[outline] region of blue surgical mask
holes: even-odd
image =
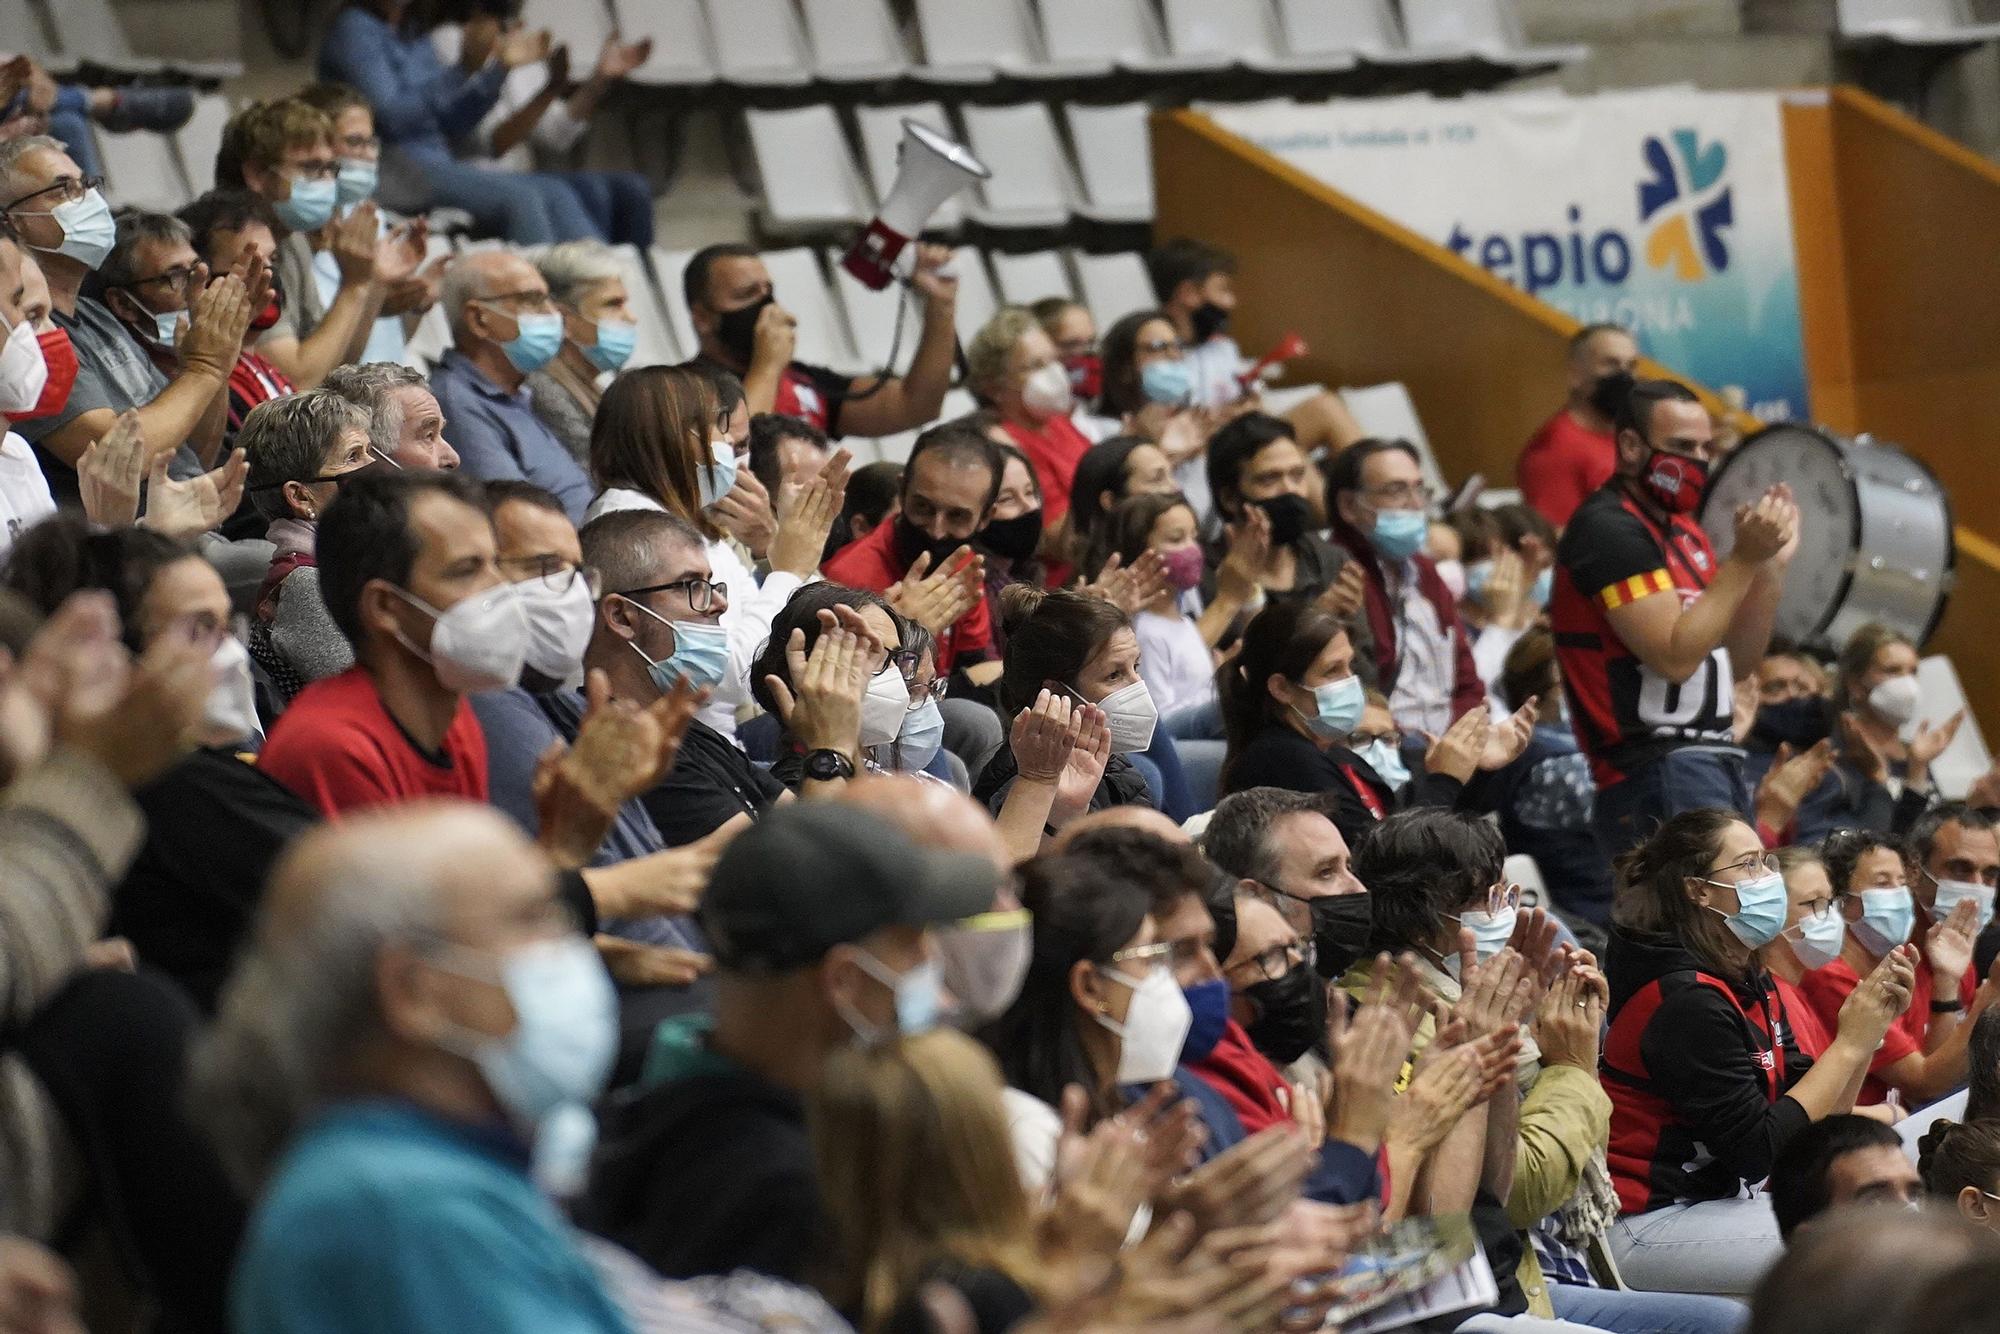
[[[628,641],[647,663],[652,681],[662,694],[671,691],[677,679],[684,676],[695,688],[712,688],[721,682],[727,672],[729,651],[727,630],[720,625],[701,622],[670,622],[641,603],[631,600],[630,605],[671,627],[675,634],[676,648],[668,658],[656,661],[645,654],[635,641]]]
[[[596,324],[596,343],[580,349],[588,361],[600,371],[615,372],[624,366],[631,356],[636,346],[636,323],[604,320]]]
[[[1466,911],[1458,915],[1457,919],[1461,927],[1472,932],[1475,944],[1475,957],[1481,963],[1495,955],[1508,944],[1514,932],[1518,915],[1518,907],[1508,906],[1495,911],[1481,910]]]
[[[379,171],[378,162],[369,159],[343,158],[340,162],[336,182],[337,202],[345,210],[371,198],[377,186]]]
[[[1173,406],[1178,406],[1188,402],[1192,389],[1191,373],[1185,361],[1166,359],[1150,363],[1141,372],[1140,384],[1143,395],[1151,403]]]
[[[1494,563],[1490,558],[1468,563],[1465,568],[1465,578],[1467,595],[1475,601],[1482,602],[1493,572]]]
[[[273,210],[282,224],[294,232],[311,232],[324,226],[332,217],[338,198],[338,186],[334,180],[297,180],[292,183],[289,198],[272,203]]]
[[[1223,979],[1215,979],[1182,988],[1192,1015],[1192,1021],[1183,1043],[1180,1059],[1183,1064],[1199,1062],[1211,1054],[1223,1035],[1228,1021],[1231,994],[1228,982]]]
[[[1356,752],[1376,773],[1392,791],[1400,791],[1410,780],[1411,776],[1403,760],[1400,747],[1385,738],[1377,738]]]
[[[942,1009],[941,992],[941,965],[936,958],[927,959],[898,975],[866,950],[857,946],[856,963],[871,977],[893,992],[896,1017],[894,1032],[885,1032],[859,1015],[841,998],[836,997],[836,1008],[861,1042],[868,1043],[923,1034],[937,1027]]]
[[[1788,895],[1781,873],[1770,871],[1760,875],[1736,881],[1734,885],[1739,907],[1734,914],[1723,914],[1726,926],[1747,948],[1758,949],[1774,940],[1783,928],[1788,909]]]
[[[1946,879],[1935,881],[1935,900],[1929,916],[1935,921],[1942,921],[1949,917],[1960,902],[1970,900],[1977,904],[1979,915],[1973,930],[1981,933],[1993,919],[1996,893],[1995,887],[1978,882],[1968,882]]]
[[[109,205],[99,190],[92,187],[80,198],[57,206],[48,212],[62,230],[63,240],[53,253],[67,257],[93,270],[100,266],[113,248],[116,238],[116,223]]]
[[[583,937],[571,935],[521,946],[500,956],[496,967],[467,968],[462,975],[499,983],[516,1014],[514,1029],[502,1038],[458,1032],[449,1045],[474,1062],[497,1101],[520,1127],[532,1130],[560,1106],[590,1104],[600,1094],[618,1050],[617,1003],[612,983],[594,947]]]
[[[1370,540],[1380,554],[1392,560],[1405,560],[1421,550],[1428,536],[1429,520],[1422,510],[1390,509],[1377,512]]]
[[[152,314],[156,326],[157,340],[160,345],[167,348],[174,348],[178,323],[187,312],[176,311]]]
[[[523,313],[514,316],[517,326],[516,336],[500,345],[509,362],[524,374],[540,370],[559,352],[563,337],[563,324],[561,315],[551,311],[539,313]]]
[[[907,771],[923,770],[941,748],[944,725],[940,708],[935,699],[929,699],[917,710],[907,712],[898,738],[897,755],[898,768]]]
[[[738,472],[738,462],[733,444],[729,440],[717,438],[710,443],[711,467],[697,467],[701,507],[706,508],[715,504],[734,487]]]
[[[1314,688],[1316,715],[1304,717],[1308,727],[1316,734],[1332,740],[1350,735],[1365,711],[1365,690],[1357,675],[1350,675]]]
[[[1809,915],[1795,926],[1784,930],[1783,935],[1794,954],[1808,970],[1821,968],[1839,957],[1846,935],[1846,926],[1838,912],[1829,910],[1818,915]]]
[[[1905,885],[1859,890],[1856,897],[1862,906],[1862,917],[1849,925],[1856,938],[1872,955],[1879,957],[1909,940],[1914,924],[1914,900]]]
[[[1552,595],[1553,583],[1553,567],[1544,567],[1536,577],[1529,592],[1530,601],[1537,607],[1546,607]]]

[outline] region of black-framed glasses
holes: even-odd
[[[106,286],[132,290],[153,286],[164,285],[167,290],[183,298],[192,298],[207,274],[207,265],[198,262],[193,265],[177,265],[159,274],[145,278],[137,278],[123,284],[108,284]]]
[[[727,584],[722,582],[714,582],[696,576],[659,584],[624,590],[612,590],[610,594],[634,599],[649,594],[680,589],[685,591],[689,610],[696,614],[705,614],[714,608],[716,597],[727,598]]]
[[[537,583],[552,594],[568,592],[580,576],[594,601],[600,593],[600,579],[597,571],[554,555],[501,558],[496,562],[516,585]]]
[[[1235,966],[1237,969],[1254,968],[1265,981],[1276,981],[1288,975],[1295,967],[1312,967],[1316,962],[1316,944],[1310,936],[1275,946]]]
[[[14,211],[30,201],[52,194],[60,195],[50,206],[51,209],[80,200],[91,190],[101,190],[105,182],[101,175],[80,177],[60,177],[50,185],[24,195],[0,207],[0,211]]]

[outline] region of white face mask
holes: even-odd
[[[1115,753],[1126,754],[1145,751],[1150,745],[1158,718],[1157,708],[1144,681],[1137,680],[1105,696],[1096,705],[1107,714],[1112,749]]]
[[[1968,882],[1945,879],[1935,881],[1935,899],[1929,915],[1936,921],[1942,921],[1950,916],[1960,902],[1969,900],[1975,903],[1979,914],[1973,931],[1981,933],[1993,918],[1996,893],[1995,887],[1978,882]]]
[[[48,369],[37,335],[26,318],[12,327],[0,351],[0,412],[24,412],[37,406],[47,381]]]
[[[528,649],[528,626],[515,585],[504,584],[469,596],[441,612],[413,594],[392,587],[393,592],[435,619],[428,651],[397,631],[398,641],[432,666],[441,686],[465,694],[509,688],[517,683]]]
[[[596,608],[587,579],[579,572],[562,591],[553,590],[540,577],[515,584],[527,630],[525,665],[539,675],[555,682],[568,682],[580,675],[584,654],[594,629]]]
[[[1042,418],[1049,418],[1068,414],[1074,405],[1074,397],[1066,369],[1060,363],[1052,362],[1031,373],[1024,382],[1021,393],[1023,406],[1032,414]]]
[[[1139,981],[1111,968],[1100,970],[1103,976],[1133,990],[1125,1020],[1122,1024],[1099,1012],[1094,1016],[1101,1025],[1121,1038],[1121,1051],[1116,1078],[1120,1084],[1150,1084],[1171,1078],[1192,1023],[1192,1009],[1170,971],[1165,966],[1155,966]]]
[[[1460,560],[1448,559],[1435,562],[1436,571],[1456,602],[1465,600],[1467,586],[1465,565]]]
[[[1915,674],[1891,677],[1881,682],[1869,692],[1868,703],[1871,709],[1884,719],[1898,727],[1906,725],[1916,717],[1921,697],[1921,690]]]
[[[869,683],[861,704],[860,745],[864,748],[883,746],[895,741],[902,729],[909,707],[909,690],[899,668],[892,662],[886,665]]]
[[[247,648],[232,635],[224,635],[210,660],[216,679],[205,703],[201,732],[203,740],[210,745],[228,745],[263,735],[263,728],[255,707],[255,688]]]

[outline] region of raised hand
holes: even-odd
[[[393,289],[400,289],[412,282],[425,259],[428,233],[428,220],[420,217],[390,230],[377,241],[373,277],[378,284]]]
[[[378,260],[379,215],[373,201],[364,201],[344,218],[338,217],[328,224],[329,244],[338,268],[342,286],[367,284],[374,279]]]
[[[843,448],[835,451],[816,476],[801,487],[782,487],[776,514],[776,532],[770,543],[767,560],[771,569],[809,578],[816,570],[832,528],[841,511],[852,460],[851,452]]]
[[[1019,781],[1049,785],[1058,783],[1078,741],[1083,725],[1083,705],[1073,709],[1067,698],[1043,688],[1032,706],[1017,714],[1010,728],[1010,749],[1016,760]]]
[[[143,426],[136,411],[127,408],[103,435],[87,446],[77,465],[79,491],[86,516],[95,524],[105,528],[129,527],[135,522],[147,463]]]
[[[1852,712],[1843,712],[1838,716],[1837,725],[1842,741],[1841,753],[1844,760],[1859,770],[1867,781],[1877,784],[1884,784],[1889,777],[1891,758],[1886,749],[1876,744],[1868,735]]]
[[[983,592],[984,562],[968,547],[960,547],[935,571],[931,573],[929,553],[920,553],[904,576],[884,596],[899,613],[919,623],[939,637],[975,606]]]
[[[685,987],[713,969],[713,961],[710,956],[672,947],[651,945],[599,933],[593,940],[606,969],[617,982],[628,987]]]
[[[1433,1150],[1468,1111],[1478,1104],[1484,1080],[1481,1047],[1470,1042],[1437,1051],[1427,1048],[1406,1091],[1394,1100],[1386,1137],[1419,1157]]]
[[[952,251],[948,246],[927,243],[917,246],[910,285],[931,302],[954,302],[958,289],[958,277],[951,267]]]
[[[1217,571],[1216,585],[1218,596],[1244,603],[1253,602],[1261,589],[1261,576],[1269,558],[1272,544],[1270,518],[1259,505],[1244,506],[1240,522],[1226,526],[1228,552]]]
[[[1759,564],[1773,560],[1795,548],[1798,534],[1798,511],[1788,486],[1779,483],[1766,491],[1755,503],[1738,506],[1734,518],[1735,552],[1751,563]]]
[[[843,624],[829,612],[820,612],[822,629],[808,656],[804,648],[804,630],[795,628],[785,650],[792,689],[774,675],[765,677],[789,734],[806,751],[829,749],[858,760],[861,702],[881,651],[879,643]]]
[[[1468,782],[1486,754],[1492,728],[1490,712],[1482,702],[1454,721],[1441,737],[1427,732],[1422,733],[1428,743],[1423,766],[1427,772],[1457,778],[1461,783]]]
[[[250,308],[245,283],[234,272],[204,287],[196,298],[189,322],[176,332],[177,352],[184,368],[205,371],[224,382],[233,369],[251,318],[255,312]]]
[[[1291,1125],[1276,1125],[1246,1139],[1168,1187],[1161,1197],[1162,1208],[1186,1211],[1206,1230],[1271,1222],[1296,1198],[1315,1149]]]
[[[1733,693],[1732,714],[1732,734],[1735,744],[1742,745],[1752,731],[1760,704],[1758,688],[1754,677],[1747,677],[1736,683]]]
[[[1533,620],[1537,610],[1528,600],[1529,581],[1524,561],[1514,550],[1503,548],[1492,560],[1491,570],[1480,600],[1492,621],[1506,628],[1513,629],[1523,628]]]
[[[1534,1007],[1542,991],[1535,964],[1519,950],[1507,946],[1481,964],[1473,962],[1469,932],[1461,931],[1461,977],[1465,982],[1459,999],[1452,1008],[1453,1017],[1463,1022],[1473,1043],[1495,1032],[1515,1031]]]
[[[1365,603],[1366,576],[1358,561],[1348,560],[1343,563],[1333,582],[1322,591],[1316,600],[1320,606],[1337,616],[1346,619],[1358,613]]]
[[[753,366],[786,366],[794,359],[796,344],[796,318],[774,301],[763,309],[758,318],[754,331]]]
[[[497,53],[501,62],[510,69],[547,60],[553,45],[551,34],[546,30],[532,30],[516,25],[501,35],[497,43]]]
[[[630,43],[621,43],[615,35],[606,39],[595,66],[595,76],[612,81],[622,80],[642,66],[650,56],[653,45],[651,37]]]
[[[1057,783],[1057,792],[1049,820],[1050,827],[1059,828],[1086,813],[1102,779],[1111,754],[1111,738],[1107,715],[1094,705],[1077,704],[1076,711],[1082,716],[1076,738]]]
[[[1838,1011],[1836,1041],[1851,1042],[1856,1051],[1872,1055],[1881,1042],[1888,1028],[1909,1007],[1918,960],[1916,947],[1906,943],[1893,948],[1847,997]]]
[[[214,677],[211,647],[184,634],[161,634],[134,664],[117,640],[118,620],[108,600],[62,624],[51,650],[63,659],[60,671],[66,686],[55,707],[56,737],[95,756],[128,786],[143,786],[193,747]],[[27,667],[32,674],[37,668],[38,647],[31,644]]]
[[[1924,955],[1932,973],[1934,993],[1941,996],[1955,996],[1966,969],[1971,966],[1975,941],[1978,934],[1978,905],[1969,899],[1958,903],[1949,916],[1931,927],[1924,939]]]
[[[1755,813],[1759,823],[1777,832],[1789,828],[1803,800],[1819,786],[1835,761],[1831,738],[1826,738],[1799,754],[1794,754],[1789,744],[1781,742],[1755,793]]]
[[[761,559],[766,555],[775,534],[777,523],[768,491],[748,468],[738,470],[734,486],[708,510],[720,525]]]
[[[168,474],[171,456],[162,453],[153,460],[148,481],[145,513],[138,525],[176,539],[187,539],[217,528],[235,511],[242,497],[247,476],[247,454],[239,447],[216,469],[184,481],[172,479]]]
[[[1393,963],[1385,953],[1374,961],[1364,1004],[1350,1021],[1346,994],[1336,987],[1329,990],[1328,1030],[1332,1079],[1327,1136],[1372,1151],[1385,1135],[1393,1103],[1395,1085],[1422,1013],[1422,987],[1410,957]]]
[[[1484,771],[1493,771],[1504,768],[1522,754],[1532,738],[1539,696],[1530,696],[1514,713],[1503,719],[1490,723],[1486,744],[1480,755],[1479,768]],[[1488,712],[1482,704],[1474,706],[1476,711]]]
[[[1907,762],[1906,781],[1919,786],[1927,781],[1929,765],[1950,745],[1965,717],[1965,710],[1960,710],[1947,720],[1935,726],[1919,723],[1914,734],[1905,744]]]
[[[1111,1259],[1122,1246],[1139,1208],[1167,1187],[1173,1177],[1191,1166],[1206,1134],[1192,1101],[1180,1099],[1172,1083],[1161,1083],[1131,1107],[1085,1131],[1088,1097],[1079,1085],[1064,1089],[1061,1112],[1063,1122],[1052,1185],[1053,1199],[1039,1226],[1045,1254],[1060,1254],[1078,1247]]]
[[[1561,976],[1546,994],[1536,1012],[1532,1031],[1544,1065],[1568,1065],[1596,1076],[1604,1002],[1592,977],[1580,970],[1572,970]]]

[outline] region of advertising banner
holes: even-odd
[[[1426,96],[1207,108],[1215,123],[1582,322],[1616,322],[1633,330],[1644,353],[1676,371],[1725,393],[1765,420],[1806,417],[1807,409],[1798,291],[1778,94],[1662,89],[1578,97],[1544,92],[1444,100]]]

